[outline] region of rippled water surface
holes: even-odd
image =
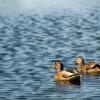
[[[53,78],[55,72],[54,69],[50,68],[54,62],[54,60],[58,58],[62,60],[66,68],[69,67],[74,68],[76,67],[74,63],[76,58],[79,54],[85,57],[85,61],[94,60],[98,62],[100,61],[100,8],[96,7],[95,7],[91,9],[86,9],[84,10],[84,14],[75,12],[74,10],[63,9],[58,11],[50,11],[49,13],[43,14],[43,12],[35,13],[31,11],[31,13],[29,14],[22,13],[22,14],[19,13],[11,15],[11,13],[7,14],[0,14],[0,100],[100,100],[100,76],[93,77],[91,76],[85,76],[81,78],[82,83],[80,86],[72,85],[62,85],[56,84]]]

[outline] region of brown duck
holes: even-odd
[[[67,83],[71,83],[80,84],[80,75],[74,72],[67,71],[63,69],[63,65],[62,61],[58,60],[56,60],[54,65],[52,66],[56,69],[56,73],[54,77],[55,81],[66,82]]]
[[[93,75],[97,74],[100,74],[100,64],[97,64],[97,63],[93,61],[86,63],[84,63],[84,60],[82,56],[78,56],[77,61],[76,59],[76,64],[78,64],[79,65],[78,70],[79,73],[82,74],[95,74]]]

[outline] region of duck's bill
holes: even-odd
[[[55,64],[54,65],[53,63],[52,68],[55,68]]]

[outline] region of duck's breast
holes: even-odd
[[[62,80],[63,78],[62,72],[57,72],[55,75],[54,79],[57,80]]]

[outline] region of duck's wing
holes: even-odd
[[[88,65],[88,69],[92,69],[96,67],[96,63],[92,61],[90,61]]]
[[[73,69],[70,68],[69,70],[69,68],[65,70],[68,72],[69,72],[73,73]]]
[[[61,78],[65,81],[74,82],[76,82],[76,83],[80,81],[80,75],[79,74],[67,72],[65,71],[63,74],[63,78]],[[78,80],[79,81],[77,81],[77,80]]]
[[[74,75],[75,74],[67,71],[63,71],[62,74],[63,78],[67,78]]]
[[[89,61],[89,68],[92,69],[97,67],[100,68],[100,64],[98,64],[95,62],[91,61],[90,63]]]

